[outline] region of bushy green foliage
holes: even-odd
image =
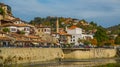
[[[10,32],[10,29],[8,28],[4,28],[3,31],[6,32]]]
[[[25,32],[23,31],[19,31],[19,34],[25,34]]]
[[[108,31],[111,31],[111,34],[119,34],[120,32],[120,24],[107,28]]]
[[[1,7],[0,9],[0,14],[3,15],[6,13],[4,11]]]
[[[85,39],[84,44],[87,45],[91,44],[91,42],[87,40],[86,41]]]
[[[116,44],[120,45],[120,33],[119,33],[115,40],[115,44]]]
[[[54,25],[55,27],[54,23],[55,24],[57,17],[53,18],[52,18],[48,16],[49,17],[44,18],[40,17],[35,17],[34,20],[31,20],[30,23],[31,24],[35,25],[40,24],[42,24],[48,26]]]
[[[99,46],[100,45],[104,45],[102,44],[103,42],[108,40],[108,36],[105,29],[100,26],[100,27],[97,28],[97,31],[94,36],[97,40]]]

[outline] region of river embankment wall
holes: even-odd
[[[64,52],[64,58],[69,59],[69,58],[72,59],[86,59],[99,58],[111,58],[116,56],[116,49],[112,49],[100,48],[92,48],[90,49],[75,49],[77,50],[73,49],[74,50],[70,49],[71,50],[67,49],[69,50],[66,49],[62,52]]]
[[[0,48],[0,64],[9,64],[24,63],[33,63],[43,61],[47,61],[54,60],[59,58],[66,59],[83,59],[98,58],[110,58],[115,56],[116,54],[116,49],[101,49],[99,48],[95,49],[83,50],[77,49],[79,50],[73,49],[75,50],[70,49],[66,49],[66,50],[59,48]]]
[[[61,49],[59,48],[0,48],[0,63],[3,64],[9,64],[24,63],[32,63],[36,62],[45,61],[55,60],[56,58],[60,58],[63,53]]]

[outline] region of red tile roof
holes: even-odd
[[[67,29],[72,29],[79,28],[75,25],[74,25],[69,28]]]
[[[70,34],[68,34],[65,32],[59,32],[60,35],[63,35],[70,36]]]
[[[0,26],[4,27],[11,26],[22,27],[29,27],[29,25],[23,23],[19,24],[17,24],[7,23]]]
[[[7,37],[0,37],[0,41],[11,41],[11,39]]]

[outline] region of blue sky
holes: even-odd
[[[120,0],[0,0],[0,2],[2,2],[11,6],[12,7],[13,15],[16,17],[18,17],[22,19],[22,20],[29,21],[33,19],[33,18],[38,16],[41,17],[51,16],[66,17],[70,17],[80,19],[84,19],[88,21],[88,22],[93,21],[100,25],[105,26],[103,27],[108,27],[114,25],[120,24]]]

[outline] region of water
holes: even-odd
[[[110,63],[120,63],[120,58],[115,58],[113,59],[96,59],[82,60],[70,60],[72,59],[67,60],[57,61],[46,62],[34,63],[25,64],[21,64],[17,65],[19,64],[11,65],[5,65],[0,67],[91,67],[95,66],[104,65]]]

